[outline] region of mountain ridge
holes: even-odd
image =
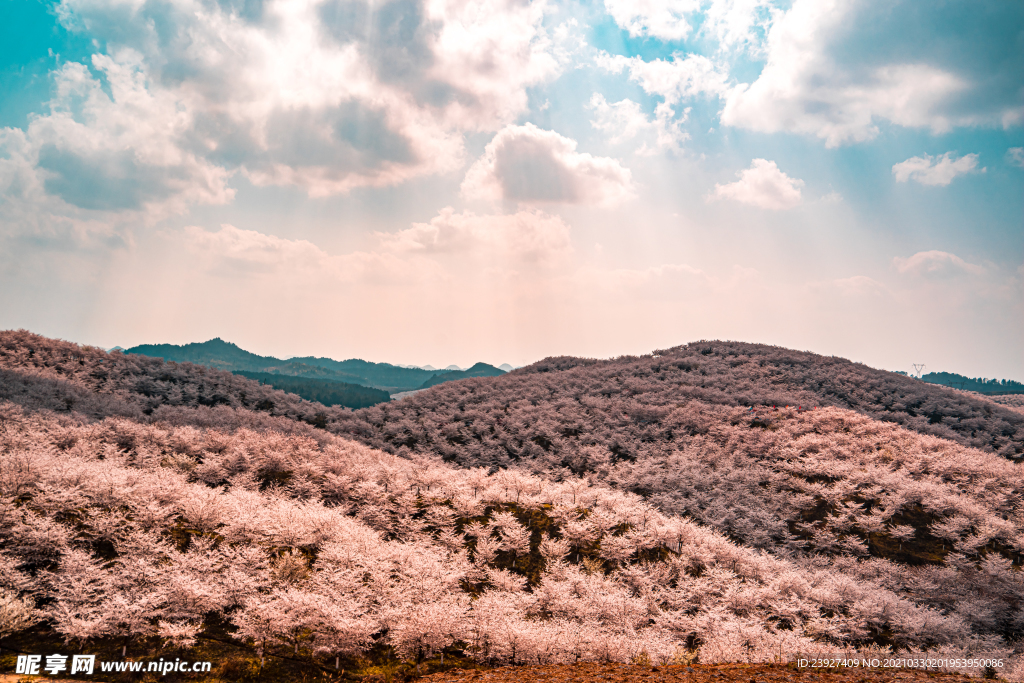
[[[163,344],[150,344],[138,345],[122,351],[124,353],[153,357],[175,362],[188,362],[231,372],[265,373],[322,380],[330,380],[374,388],[394,393],[418,389],[448,381],[454,381],[471,377],[496,375],[505,372],[486,364],[478,363],[469,370],[433,370],[367,361],[355,358],[339,361],[326,357],[306,356],[283,359],[255,354],[217,336],[205,342],[195,342],[183,345]],[[441,374],[445,379],[434,380]]]

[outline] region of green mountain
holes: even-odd
[[[454,381],[474,377],[493,377],[502,375],[507,373],[505,371],[485,363],[480,362],[476,364],[464,371],[452,371],[435,374],[424,382],[419,388],[426,388],[450,381]]]
[[[290,362],[299,363],[338,375],[361,377],[366,385],[397,391],[419,388],[423,382],[436,375],[436,371],[430,371],[417,368],[406,368],[385,363],[377,363],[356,359],[337,361],[329,358],[307,357],[290,358]]]
[[[466,371],[442,372],[417,368],[406,368],[386,363],[377,363],[356,359],[340,361],[317,357],[297,357],[284,360],[252,353],[219,338],[205,342],[180,345],[165,344],[141,345],[127,349],[124,353],[162,358],[167,361],[186,362],[241,374],[248,373],[263,373],[371,387],[393,393],[412,390],[448,381],[470,377],[497,376],[505,372],[487,364],[479,363]],[[309,392],[321,392],[312,385],[302,391],[285,389],[306,398]],[[271,385],[284,389],[278,382]],[[323,400],[310,398],[329,405]],[[342,401],[338,405],[350,405]],[[444,378],[434,381],[435,376]]]
[[[986,394],[1007,394],[1024,393],[1024,384],[1015,381],[978,378],[971,378],[954,373],[940,372],[923,374],[921,380],[930,383]]]
[[[359,385],[329,380],[261,372],[235,371],[234,373],[280,390],[297,395],[309,401],[315,401],[327,406],[341,406],[355,409],[368,407],[391,400],[391,395],[386,391]]]
[[[232,371],[238,370],[259,371],[282,364],[281,360],[271,357],[260,356],[244,350],[232,343],[216,338],[206,342],[181,345],[165,344],[150,344],[135,346],[124,351],[124,353],[163,358],[165,361],[185,362]]]

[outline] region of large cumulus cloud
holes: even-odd
[[[543,130],[530,123],[522,126],[508,126],[500,131],[487,146],[484,154],[469,170],[462,185],[462,193],[466,198],[534,204],[554,203],[571,204],[584,203],[601,206],[615,206],[634,196],[631,172],[615,160],[575,151],[578,143],[553,131]]]
[[[1016,126],[1024,120],[1024,90],[1020,86],[1020,65],[1024,60],[1024,42],[1021,38],[1024,21],[1024,6],[1020,3],[952,3],[883,2],[872,0],[797,0],[772,26],[767,39],[767,63],[757,79],[749,84],[740,84],[727,95],[721,117],[723,124],[764,132],[793,132],[818,136],[830,147],[875,138],[883,122],[940,133],[959,126]]]
[[[229,177],[241,173],[256,185],[293,185],[316,197],[343,192],[355,187],[393,185],[418,176],[451,171],[463,164],[463,136],[466,132],[498,130],[527,108],[527,89],[554,76],[561,67],[543,23],[544,1],[366,0],[148,0],[63,0],[57,11],[65,26],[87,33],[102,50],[87,64],[65,64],[56,75],[55,100],[23,131],[7,129],[0,178],[21,178],[6,188],[25,202],[35,202],[37,215],[105,212],[108,216],[142,212],[152,219],[197,203],[220,203],[230,200]]]
[[[627,68],[630,79],[671,104],[708,95],[722,98],[721,124],[766,133],[796,133],[819,137],[830,147],[872,140],[886,124],[944,133],[961,126],[1012,127],[1024,123],[1024,90],[1020,82],[1020,65],[1024,60],[1024,4],[1017,2],[972,3],[968,2],[922,3],[911,0],[797,0],[772,8],[766,0],[648,0],[641,3],[609,3],[609,10],[620,26],[634,35],[647,35],[668,41],[677,40],[696,30],[713,48],[705,55],[676,52],[671,60],[599,55],[596,65],[617,72]],[[729,61],[735,47],[745,47],[752,56],[765,62],[759,74],[750,82],[738,81]]]

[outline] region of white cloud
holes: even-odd
[[[1006,157],[1007,161],[1012,165],[1024,168],[1024,147],[1012,147],[1007,150]]]
[[[533,210],[525,210],[509,215],[478,215],[471,212],[457,213],[449,206],[428,223],[416,223],[410,228],[391,235],[380,235],[384,249],[398,253],[425,254],[473,254],[475,258],[484,255],[524,263],[547,265],[557,262],[571,253],[570,228],[560,217]]]
[[[878,281],[867,276],[858,275],[846,278],[841,278],[833,280],[829,284],[843,294],[853,296],[861,296],[865,295],[874,296],[880,296],[888,293],[887,287]]]
[[[722,95],[728,91],[728,73],[717,66],[708,58],[697,54],[674,54],[671,61],[656,59],[648,62],[639,57],[613,56],[602,52],[594,61],[598,66],[612,73],[620,73],[624,69],[628,70],[630,80],[639,83],[646,93],[663,97],[667,103],[671,104],[703,95]]]
[[[91,63],[105,84],[81,64],[66,64],[56,75],[56,93],[50,113],[31,119],[21,153],[38,177],[39,195],[62,200],[72,211],[145,212],[152,219],[194,204],[230,201],[227,179],[238,171],[258,185],[295,185],[315,197],[344,192],[355,187],[393,185],[421,175],[452,171],[464,162],[463,133],[498,130],[527,109],[527,89],[554,77],[567,57],[543,28],[544,3],[507,0],[468,4],[459,0],[413,0],[384,4],[360,0],[272,0],[246,4],[175,0],[155,4],[102,0],[64,0],[57,11],[65,25],[85,31],[108,51],[94,56]],[[14,171],[0,169],[0,179]]]
[[[384,245],[380,249],[330,254],[307,240],[293,240],[224,224],[215,233],[190,225],[183,230],[182,243],[190,255],[190,262],[199,266],[200,270],[218,281],[218,287],[231,288],[255,281],[272,288],[280,287],[297,292],[331,289],[339,285],[368,286],[372,287],[409,286],[443,280],[447,277],[444,268],[435,261],[401,253]]]
[[[720,50],[729,50],[745,46],[756,54],[761,53],[763,41],[755,29],[767,33],[771,22],[778,12],[771,9],[769,0],[713,0],[707,8],[701,33],[712,37],[718,42]]]
[[[781,210],[790,209],[800,204],[802,199],[800,187],[804,185],[803,180],[791,178],[779,169],[774,161],[762,159],[753,159],[749,169],[738,172],[739,180],[725,185],[716,184],[714,192],[710,199],[728,199],[770,210]]]
[[[138,53],[123,51],[111,56],[95,54],[91,63],[99,78],[80,63],[67,63],[55,72],[48,115],[30,117],[27,129],[0,129],[0,221],[8,231],[58,243],[85,245],[99,240],[131,242],[131,227],[152,223],[196,204],[222,204],[231,201],[235,192],[227,185],[232,173],[180,143],[192,121],[178,101],[166,93],[149,90]]]
[[[948,186],[956,176],[976,171],[978,154],[969,154],[955,159],[950,151],[938,157],[933,157],[927,154],[922,157],[912,157],[893,166],[892,173],[897,182],[906,182],[912,179],[923,185],[936,186]],[[979,172],[983,172],[987,169],[983,168]]]
[[[645,139],[638,153],[643,154],[653,153],[656,149],[677,150],[681,149],[682,143],[690,137],[682,128],[688,117],[689,108],[685,109],[682,116],[676,119],[674,109],[667,103],[658,103],[653,119],[649,119],[643,112],[639,103],[626,99],[611,104],[599,93],[593,93],[588,107],[594,111],[595,118],[590,121],[592,126],[608,135],[610,144],[619,144],[639,136]],[[648,138],[654,147],[648,146]]]
[[[546,131],[528,123],[523,126],[507,126],[498,133],[487,146],[483,155],[468,171],[462,185],[462,194],[470,199],[519,202],[529,204],[546,203],[589,204],[608,207],[620,204],[634,196],[631,173],[616,160],[577,152],[576,142],[553,131]]]
[[[628,31],[632,37],[650,36],[667,41],[683,40],[691,32],[692,27],[685,16],[701,9],[701,0],[605,0],[606,9],[620,27]]]
[[[291,240],[250,230],[243,230],[224,223],[218,232],[208,232],[196,226],[189,226],[184,229],[186,246],[203,258],[215,257],[217,268],[226,266],[245,271],[268,273],[290,268],[311,270],[323,267],[329,260],[329,256],[317,246],[305,240]]]
[[[452,258],[459,262],[459,271],[472,270],[472,264],[487,268],[515,269],[561,265],[572,254],[571,227],[559,217],[535,210],[525,210],[509,215],[479,215],[471,212],[457,213],[448,206],[428,223],[418,223],[395,233],[376,233],[376,248],[332,255],[307,240],[284,238],[226,224],[213,232],[194,226],[185,227],[183,234],[184,245],[209,272],[218,275],[283,277],[286,281],[378,283],[403,281],[407,283],[428,280],[450,280],[453,272],[446,266]]]
[[[177,211],[192,203],[226,203],[234,194],[226,185],[229,172],[178,144],[190,125],[190,117],[181,111],[180,102],[167,93],[147,90],[145,74],[137,54],[127,50],[113,56],[93,55],[93,67],[102,74],[112,94],[108,96],[99,82],[82,64],[68,63],[57,74],[54,97],[50,103],[51,114],[33,119],[25,135],[34,149],[36,164],[47,192],[73,205],[87,209],[110,210],[136,210],[161,206]]]
[[[920,276],[932,278],[946,278],[964,274],[979,275],[986,271],[982,266],[969,263],[952,253],[935,250],[916,253],[908,258],[895,257],[892,262],[900,274]]]
[[[651,37],[667,42],[682,40],[690,36],[696,23],[700,22],[700,34],[710,37],[717,41],[721,50],[728,50],[743,46],[752,47],[756,53],[759,41],[754,28],[765,30],[772,16],[768,0],[605,0],[605,8],[620,28],[627,30],[632,37]]]
[[[961,43],[962,35],[948,29],[922,33],[913,2],[896,5],[848,0],[796,0],[787,12],[772,22],[767,41],[767,63],[753,84],[739,84],[728,93],[721,116],[722,124],[764,132],[794,132],[822,137],[828,147],[875,138],[880,121],[942,133],[956,126],[981,125],[1019,125],[1022,112],[1016,86],[1006,85],[1019,77],[1005,63],[988,64]],[[948,17],[948,26],[957,26],[963,18]]]

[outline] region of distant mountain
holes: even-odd
[[[298,396],[309,401],[314,401],[327,406],[341,406],[355,409],[368,407],[391,400],[390,394],[386,391],[360,385],[322,379],[260,372],[238,371],[233,373]]]
[[[920,379],[926,382],[984,394],[1005,394],[1024,393],[1024,384],[1015,381],[978,378],[971,378],[954,373],[937,372],[924,374]]]
[[[498,366],[498,369],[504,370],[505,372],[509,372],[513,370],[515,368],[509,364],[505,363],[503,364]]]
[[[215,338],[206,342],[181,345],[163,344],[137,346],[127,349],[124,353],[161,358],[168,361],[191,363],[233,372],[257,372],[349,383],[389,391],[400,391],[416,389],[436,373],[431,370],[402,367],[385,363],[375,363],[357,359],[338,361],[329,358],[303,357],[284,360],[252,353],[219,338]]]
[[[356,359],[337,361],[329,358],[307,357],[295,357],[289,361],[330,371],[339,376],[359,377],[362,381],[356,383],[392,391],[400,391],[418,388],[425,381],[435,375],[434,371],[402,367],[385,363],[377,363]]]
[[[186,362],[226,370],[264,371],[271,367],[282,365],[284,361],[271,357],[260,356],[244,350],[232,343],[226,342],[219,338],[215,338],[206,342],[181,345],[165,344],[147,344],[135,346],[124,351],[125,353],[162,358],[167,361]]]
[[[462,371],[464,370],[460,367],[456,365],[453,364],[448,366],[444,369],[447,372],[458,371]]]
[[[496,377],[505,374],[505,371],[485,363],[477,363],[467,370],[445,372],[437,374],[425,381],[419,388],[423,389],[446,382],[475,377]]]

